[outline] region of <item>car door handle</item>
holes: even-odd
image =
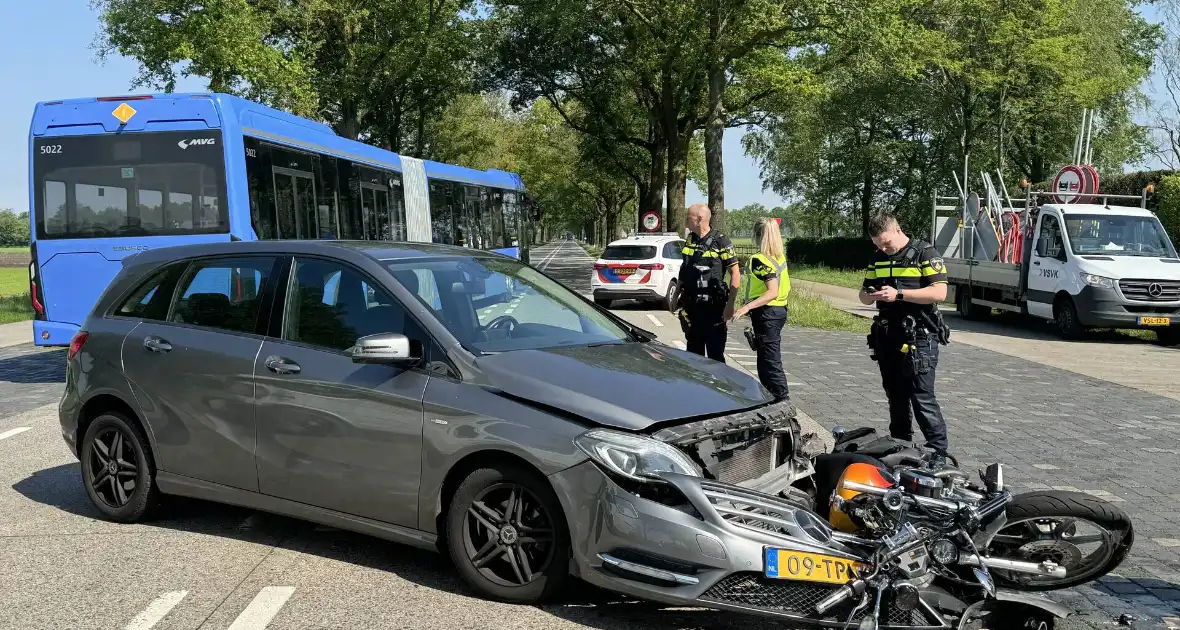
[[[1039,266],[1041,264],[1040,261],[1034,261],[1033,264]]]
[[[147,349],[154,352],[169,352],[173,347],[165,340],[159,337],[153,336],[144,337],[143,346]]]
[[[281,374],[290,374],[299,373],[301,369],[298,364],[282,357],[274,356],[266,358],[265,365],[271,371]]]

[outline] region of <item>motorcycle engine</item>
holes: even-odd
[[[900,486],[910,493],[916,495],[933,498],[939,496],[943,488],[943,483],[941,479],[932,476],[926,475],[914,470],[907,470],[901,471],[899,482]]]

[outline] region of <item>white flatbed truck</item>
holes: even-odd
[[[988,316],[994,308],[1053,321],[1063,338],[1080,339],[1089,328],[1154,329],[1161,345],[1180,344],[1180,257],[1159,219],[1146,206],[1146,195],[1089,195],[1096,203],[1040,203],[1041,197],[1067,197],[1072,193],[1028,192],[1023,209],[1008,206],[1003,209],[1019,218],[1023,240],[1018,262],[1000,262],[998,231],[986,212],[980,214],[978,197],[934,197],[932,223],[935,247],[943,254],[949,281],[948,299],[963,317],[974,319]],[[1138,200],[1138,205],[1111,205],[1111,200]],[[953,205],[938,205],[951,198],[958,202]]]

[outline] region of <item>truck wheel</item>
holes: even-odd
[[[1173,326],[1157,330],[1157,344],[1164,346],[1173,346],[1180,345],[1180,327],[1176,326]]]
[[[959,286],[956,289],[956,305],[958,312],[963,318],[971,320],[978,320],[990,315],[990,308],[971,303],[970,288]]]
[[[1057,299],[1054,304],[1054,319],[1059,332],[1065,339],[1078,339],[1082,337],[1085,331],[1081,323],[1075,306],[1070,298],[1066,296],[1062,296]]]

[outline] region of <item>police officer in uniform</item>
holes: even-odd
[[[909,441],[913,433],[911,410],[926,440],[926,445],[941,455],[945,455],[948,447],[947,429],[935,394],[935,377],[940,345],[949,342],[949,329],[945,326],[937,306],[947,296],[947,276],[943,260],[934,247],[926,242],[910,239],[901,229],[896,219],[887,212],[869,219],[869,234],[878,249],[867,271],[859,297],[864,305],[876,304],[878,312],[869,335],[869,345],[879,366],[890,407],[890,433],[892,437]]]
[[[673,302],[680,311],[682,326],[685,330],[687,350],[721,362],[725,361],[723,353],[727,338],[727,321],[732,318],[736,296],[741,280],[736,252],[728,237],[710,228],[711,212],[706,204],[698,203],[688,207],[688,226],[691,232],[682,250],[683,258],[679,273],[676,296]]]
[[[749,341],[756,352],[757,373],[760,381],[778,401],[789,400],[788,382],[782,362],[781,347],[782,331],[788,319],[788,300],[790,289],[788,265],[778,223],[766,216],[756,222],[754,229],[754,239],[759,251],[751,256],[744,305],[734,313],[734,321],[749,313],[751,318],[753,338]]]

